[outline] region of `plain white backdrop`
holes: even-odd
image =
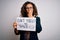
[[[19,40],[19,35],[15,35],[14,32],[13,26],[12,25],[15,20],[16,20],[16,16],[17,18],[20,14],[21,7],[26,1],[30,1],[34,3],[37,7],[38,13],[40,15],[37,15],[41,18],[42,32],[37,34],[39,35],[38,36],[39,40],[60,40],[60,0],[0,0],[0,40]]]

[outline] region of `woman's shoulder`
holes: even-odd
[[[36,19],[40,19],[39,15],[38,17],[37,15]]]

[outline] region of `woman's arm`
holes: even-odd
[[[13,23],[14,33],[17,35],[19,35],[19,31],[17,29],[17,23],[15,22]]]
[[[18,30],[15,28],[14,31],[15,34],[18,35],[20,34]]]
[[[41,23],[40,18],[41,17],[36,17],[36,32],[39,33],[42,31]]]

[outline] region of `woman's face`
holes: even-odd
[[[31,4],[27,4],[26,9],[27,13],[30,14],[28,13],[32,14],[33,12],[33,5]]]

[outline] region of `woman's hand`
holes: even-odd
[[[14,29],[17,28],[17,23],[15,22],[14,21],[13,26]]]
[[[16,35],[19,35],[19,31],[17,29],[17,22],[14,22],[13,25],[14,31]]]

